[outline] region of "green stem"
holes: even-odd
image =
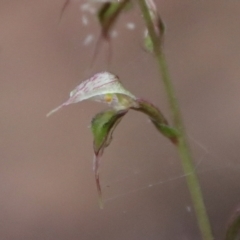
[[[207,213],[203,198],[197,174],[196,173],[195,168],[191,154],[190,148],[188,143],[180,110],[176,96],[169,73],[167,64],[165,56],[161,49],[161,46],[159,46],[159,39],[154,27],[154,23],[153,22],[147,5],[145,0],[138,0],[141,9],[148,31],[149,36],[153,44],[153,51],[157,61],[159,69],[165,88],[165,89],[172,114],[174,126],[179,132],[179,137],[177,146],[178,150],[180,156],[183,169],[191,196],[195,211],[198,223],[203,240],[213,240],[213,236],[209,219]]]

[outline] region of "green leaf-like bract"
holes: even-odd
[[[100,155],[99,154],[104,148],[108,146],[111,140],[111,136],[112,132],[115,128],[121,119],[127,112],[127,110],[115,111],[117,110],[109,110],[97,114],[93,119],[91,123],[91,128],[94,138],[94,151],[96,155]]]
[[[99,169],[100,159],[102,155],[104,150],[110,143],[112,139],[112,135],[114,130],[123,117],[128,111],[129,110],[119,110],[121,111],[113,110],[109,110],[97,114],[93,119],[91,123],[91,128],[94,138],[94,154],[95,152],[93,167],[95,173],[95,177],[99,198],[99,204],[101,209],[103,207],[101,189],[99,177]]]
[[[136,102],[138,103],[138,107],[132,107],[132,109],[142,112],[147,115],[155,126],[164,136],[168,138],[175,144],[177,144],[178,137],[179,135],[177,130],[169,125],[167,121],[161,112],[157,107],[150,103],[142,99],[137,99]]]

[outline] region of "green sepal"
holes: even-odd
[[[112,136],[112,134],[115,128],[120,121],[122,117],[126,114],[128,110],[123,110],[119,111],[113,110],[109,110],[97,114],[92,120],[91,124],[91,128],[94,138],[94,150],[95,154],[99,154],[99,152],[100,152],[110,144]]]
[[[179,135],[178,131],[174,128],[170,126],[165,118],[161,112],[157,107],[150,103],[142,99],[137,99],[136,102],[138,103],[138,107],[132,107],[132,109],[142,112],[148,116],[154,125],[161,133],[162,134],[175,144],[177,144]]]
[[[91,129],[93,134],[94,140],[94,145],[93,143],[95,156],[94,157],[93,169],[95,174],[95,179],[98,192],[99,200],[99,205],[101,209],[103,208],[103,204],[102,197],[100,181],[99,176],[99,171],[100,159],[102,155],[104,150],[110,143],[112,139],[112,135],[114,130],[123,117],[128,111],[128,109],[126,110],[119,110],[121,111],[113,110],[108,110],[97,114],[92,120],[91,125]]]
[[[179,134],[177,130],[174,128],[168,125],[162,124],[157,122],[153,120],[152,121],[152,122],[155,126],[164,136],[168,138],[175,144],[179,143],[178,142],[178,138]]]

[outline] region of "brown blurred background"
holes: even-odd
[[[60,21],[59,19],[64,0],[0,0],[0,199],[0,240],[103,240],[107,239],[116,240],[129,239],[133,240],[158,239],[198,240],[200,237],[185,180],[181,168],[180,161],[173,146],[157,132],[145,117],[138,113],[133,112],[126,116],[114,134],[114,141],[105,152],[101,169],[101,179],[105,204],[104,210],[99,209],[97,201],[97,193],[92,170],[92,136],[88,126],[93,115],[107,107],[93,102],[84,102],[63,109],[49,118],[45,117],[46,113],[67,99],[69,92],[83,80],[100,71],[107,70],[119,75],[125,87],[135,94],[149,100],[158,105],[169,118],[168,106],[162,84],[159,80],[155,62],[152,57],[143,50],[142,38],[144,27],[137,8],[121,17],[116,27],[117,35],[112,42],[112,60],[109,66],[107,62],[107,44],[103,45],[93,67],[89,67],[99,30],[97,21],[83,1],[72,0]],[[240,135],[240,111],[239,107],[240,93],[240,0],[220,0],[216,1],[198,0],[158,0],[157,5],[166,24],[165,50],[174,84],[181,105],[205,199],[206,204],[216,239],[222,239],[226,225],[231,213],[240,202]],[[129,31],[127,23],[134,23],[135,29]],[[95,37],[91,43],[91,36]]]

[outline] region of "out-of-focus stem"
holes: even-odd
[[[186,179],[191,196],[195,211],[198,224],[203,240],[213,240],[213,237],[210,223],[204,202],[202,193],[197,174],[196,173],[189,145],[187,139],[181,114],[179,106],[169,72],[165,56],[159,44],[159,39],[155,30],[153,22],[147,5],[145,0],[138,0],[140,8],[148,30],[148,33],[153,45],[153,50],[158,66],[162,81],[163,81],[169,104],[172,115],[174,126],[179,132],[178,142],[177,147],[181,160],[182,166]]]

